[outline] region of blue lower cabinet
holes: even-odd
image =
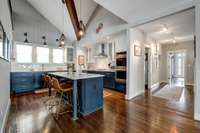
[[[11,95],[17,93],[21,93],[34,91],[34,90],[42,87],[42,76],[43,72],[11,72]]]
[[[80,101],[80,113],[85,116],[102,108],[103,106],[103,79],[101,76],[100,78],[96,78],[86,79],[82,80],[81,84],[81,88],[79,89]]]
[[[43,77],[44,72],[34,72],[34,89],[38,89],[42,88],[43,84],[42,79],[42,75]]]
[[[103,80],[103,87],[106,88],[110,88],[114,89],[115,87],[115,72],[111,72],[97,71],[90,71],[86,70],[88,71],[83,71],[85,72],[93,74],[99,74],[104,75]]]
[[[119,91],[124,92],[126,91],[126,84],[121,83],[117,83],[116,81],[115,85],[115,89]]]

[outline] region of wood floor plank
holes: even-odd
[[[12,98],[11,108],[6,129],[6,133],[148,133],[200,133],[200,122],[193,120],[193,94],[190,88],[184,90],[184,92],[182,101],[169,101],[159,98],[152,96],[151,92],[147,91],[142,95],[135,98],[129,101],[125,100],[125,97],[123,93],[118,92],[106,89],[111,95],[104,98],[104,107],[100,110],[85,117],[81,117],[76,121],[72,121],[69,114],[62,116],[59,120],[55,120],[44,105],[43,102],[45,98],[48,98],[48,94],[30,94],[18,96]]]

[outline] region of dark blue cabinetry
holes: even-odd
[[[114,72],[101,71],[97,71],[85,70],[86,71],[82,71],[88,73],[99,74],[104,75],[103,80],[103,87],[105,88],[109,88],[117,90],[123,92],[125,92],[126,88],[126,84],[115,82],[116,73]]]
[[[41,79],[43,72],[11,72],[11,94],[20,93],[29,92],[42,87],[42,83]]]
[[[126,88],[126,84],[116,82],[115,85],[115,89],[122,92],[125,92]]]
[[[102,108],[103,104],[103,77],[99,77],[101,78],[97,78],[85,79],[81,81],[81,89],[79,89],[80,93],[80,111],[83,116],[88,115],[88,114],[96,111],[97,110]]]
[[[88,71],[82,71],[84,72],[98,74],[104,75],[103,80],[103,87],[106,88],[110,88],[114,89],[115,87],[115,72],[111,72],[97,71],[92,71],[86,70]]]

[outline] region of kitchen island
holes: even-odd
[[[48,73],[52,76],[64,78],[68,79],[73,81],[73,114],[72,118],[73,120],[77,120],[78,119],[77,114],[77,96],[79,96],[80,108],[80,113],[84,116],[85,116],[98,110],[102,108],[103,106],[103,75],[97,74],[79,73],[58,72],[53,72],[55,73]],[[77,91],[79,92],[79,95],[76,94],[78,94]],[[80,83],[78,86],[78,82]]]

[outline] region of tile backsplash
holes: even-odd
[[[11,71],[14,72],[24,72],[28,71],[26,72],[31,71],[62,71],[67,70],[67,64],[25,64],[11,63]]]

